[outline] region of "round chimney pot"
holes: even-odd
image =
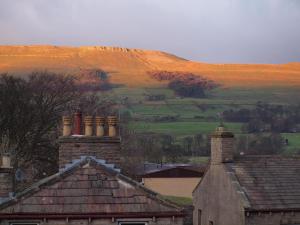
[[[77,112],[74,114],[75,120],[75,125],[74,134],[77,135],[81,135],[82,118],[82,114],[81,112]]]
[[[92,136],[93,132],[93,117],[91,116],[86,116],[84,117],[85,129],[85,136]]]
[[[105,117],[100,116],[96,116],[96,136],[100,137],[104,136],[104,131]]]
[[[11,159],[9,155],[2,155],[2,159],[1,162],[2,160],[1,164],[1,168],[9,169],[12,168],[11,165]]]
[[[71,125],[71,120],[70,116],[63,116],[63,124],[66,125]]]
[[[91,116],[85,116],[84,119],[85,126],[86,125],[92,126],[93,124],[93,117]]]
[[[108,123],[108,125],[111,126],[116,126],[117,125],[117,121],[118,121],[116,116],[109,116],[107,117]]]
[[[107,117],[109,128],[109,137],[113,137],[117,136],[117,132],[116,128],[117,122],[117,117],[115,116],[109,116]]]
[[[96,116],[96,125],[103,126],[105,123],[105,117],[101,116]]]
[[[63,119],[63,136],[70,136],[71,134],[71,118],[68,116],[64,116]]]

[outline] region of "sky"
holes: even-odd
[[[115,46],[166,51],[184,58],[192,60],[213,63],[275,63],[300,62],[300,0],[0,0],[0,45],[40,45],[89,46],[99,45],[104,46]]]

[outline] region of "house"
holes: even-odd
[[[300,224],[300,156],[294,156],[292,157],[275,155],[271,156],[241,156],[234,159],[234,135],[223,127],[218,127],[211,137],[211,160],[203,178],[193,192],[193,203],[194,207],[193,218],[193,225],[292,225]]]
[[[19,225],[27,224],[34,225],[63,225],[67,224],[76,225],[169,225],[182,225],[184,214],[181,208],[163,199],[156,193],[122,174],[119,168],[120,162],[120,139],[116,131],[117,119],[109,116],[106,121],[104,117],[96,117],[96,125],[92,116],[87,116],[84,121],[85,127],[85,134],[81,136],[81,114],[75,114],[75,134],[71,134],[72,121],[70,117],[63,117],[63,135],[59,140],[60,144],[59,153],[59,172],[41,180],[19,193],[11,193],[12,181],[12,170],[8,163],[4,163],[0,172],[0,224]],[[108,125],[108,136],[104,135],[106,131],[105,125]]]
[[[201,165],[195,166],[187,164],[158,164],[155,169],[149,170],[145,170],[145,172],[141,175],[142,179],[142,183],[148,188],[157,192],[163,195],[170,196],[185,197],[192,198],[192,192],[200,181],[202,176],[203,176],[206,165]]]

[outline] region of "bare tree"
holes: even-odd
[[[2,153],[7,153],[12,156],[15,170],[22,166],[32,165],[38,172],[38,176],[48,175],[55,167],[57,160],[57,144],[55,141],[58,133],[57,128],[62,115],[67,109],[72,107],[78,96],[74,83],[74,79],[72,77],[45,72],[34,72],[26,79],[17,78],[6,74],[0,75],[0,133],[1,149]]]

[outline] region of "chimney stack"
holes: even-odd
[[[10,192],[11,194],[13,191],[13,177],[14,179],[13,173],[13,169],[11,165],[11,159],[9,155],[3,155],[1,156],[0,157],[0,198],[5,198],[10,196]]]
[[[234,134],[226,130],[224,126],[219,126],[211,136],[211,164],[219,164],[233,162],[234,148]]]
[[[117,116],[110,116],[106,118],[101,116],[96,116],[95,119],[91,116],[84,116],[84,135],[82,135],[81,128],[81,123],[82,113],[74,113],[74,135],[71,134],[72,121],[70,117],[63,117],[63,136],[59,140],[60,144],[59,151],[59,167],[62,168],[67,164],[72,162],[72,160],[77,160],[81,158],[81,156],[93,156],[99,159],[106,160],[107,163],[111,163],[120,166],[120,138],[117,132]],[[106,133],[105,127],[109,126],[108,127],[108,132]],[[94,126],[96,129],[94,134],[93,130]],[[94,125],[94,121],[96,122]]]

